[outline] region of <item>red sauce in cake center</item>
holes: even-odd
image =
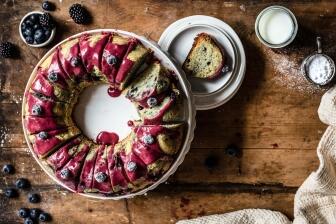
[[[113,132],[109,132],[103,131],[101,132],[100,132],[96,138],[96,142],[99,144],[108,145],[115,145],[117,142],[118,144],[119,138],[118,134],[117,134]]]

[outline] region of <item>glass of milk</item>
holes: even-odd
[[[256,34],[259,40],[264,44],[269,47],[274,48],[281,48],[286,46],[290,44],[294,40],[297,33],[298,27],[297,21],[294,14],[288,9],[284,7],[280,6],[270,6],[261,11],[256,20],[255,24],[255,28]]]

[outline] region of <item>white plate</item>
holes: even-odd
[[[94,30],[88,31],[74,35],[64,40],[55,46],[46,53],[35,67],[29,79],[23,96],[22,109],[22,122],[25,139],[34,158],[45,172],[57,183],[70,191],[73,191],[56,178],[53,172],[49,167],[43,164],[42,160],[38,159],[29,140],[27,131],[25,130],[24,119],[26,99],[26,92],[29,90],[34,79],[38,68],[43,61],[61,44],[62,44],[71,38],[78,37],[85,33],[110,32],[115,32],[123,36],[136,38],[153,51],[155,56],[161,61],[163,65],[172,71],[177,75],[179,81],[180,89],[185,97],[184,104],[185,113],[184,120],[187,126],[185,139],[179,154],[170,168],[161,178],[151,185],[136,192],[124,195],[119,195],[106,197],[98,194],[90,194],[88,193],[80,195],[100,199],[112,199],[116,200],[126,198],[130,198],[139,195],[145,194],[146,192],[155,188],[161,183],[165,182],[169,176],[173,174],[184,159],[190,148],[190,145],[194,135],[194,131],[196,124],[195,118],[196,112],[194,105],[194,99],[188,82],[184,74],[181,70],[179,66],[177,66],[165,52],[163,52],[157,44],[143,37],[130,32],[112,29],[98,29]],[[94,98],[98,97],[106,102],[106,105],[111,105],[104,96],[99,96],[99,94],[106,94],[106,86],[100,86],[102,87],[90,89],[83,93],[85,98],[89,100],[91,96]],[[81,114],[77,111],[74,112],[75,116],[80,116],[79,120],[84,119],[89,119],[91,113],[97,115],[97,112],[89,108],[83,109],[83,114]],[[105,129],[113,128],[116,121],[111,117],[107,116],[104,120],[96,118],[92,122],[104,123],[109,123],[113,126],[106,126]],[[123,104],[126,102],[120,98],[120,105],[116,105],[117,101],[113,104],[120,112],[132,116],[134,111],[120,111],[121,107],[125,108]],[[89,104],[89,106],[97,109],[104,113],[104,109],[102,107],[102,102],[97,102],[97,106],[93,104],[97,101],[93,100]],[[98,130],[93,129],[86,130],[86,134],[93,138],[97,135]],[[122,129],[118,130],[113,129],[110,131],[114,131],[119,134],[125,135],[125,127],[119,127]],[[121,119],[127,120],[125,118],[118,117]],[[110,112],[105,111],[107,115]]]
[[[246,67],[246,60],[243,46],[238,36],[230,26],[221,20],[207,16],[197,15],[184,18],[177,21],[170,25],[162,34],[158,43],[162,49],[168,52],[175,59],[178,64],[182,65],[191,47],[196,35],[203,32],[207,33],[214,37],[221,46],[228,57],[229,72],[213,80],[205,80],[189,77],[187,77],[192,86],[192,91],[195,98],[196,109],[201,110],[208,110],[219,106],[223,104],[233,97],[238,90],[244,78]]]

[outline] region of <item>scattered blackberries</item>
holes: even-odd
[[[39,20],[40,25],[43,27],[49,28],[53,28],[55,26],[54,23],[53,19],[49,13],[42,13],[44,14],[40,15]]]
[[[80,24],[84,24],[88,23],[89,19],[89,14],[87,10],[81,4],[75,3],[77,4],[73,4],[69,9],[69,14],[71,18],[72,18],[75,23]]]
[[[8,42],[2,42],[4,43],[0,43],[0,56],[4,58],[13,58],[15,55],[15,47],[12,43]]]

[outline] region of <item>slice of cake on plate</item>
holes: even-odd
[[[82,60],[82,58],[80,54],[79,42],[79,38],[75,38],[69,40],[57,47],[58,52],[58,56],[61,64],[64,70],[67,74],[75,83],[80,84],[85,83],[85,81],[90,81],[90,77],[87,72]]]
[[[101,145],[99,148],[98,153],[95,164],[94,171],[92,189],[97,192],[104,194],[108,194],[112,193],[112,189],[109,172],[108,169],[108,163],[107,159],[108,155],[108,149],[105,145]]]
[[[80,49],[80,53],[82,57],[82,60],[87,71],[91,76],[94,80],[107,82],[107,78],[103,74],[101,71],[101,62],[104,48],[110,36],[110,33],[95,33],[93,34],[85,34],[80,37],[79,45]]]
[[[94,171],[96,158],[99,150],[100,146],[95,144],[92,144],[90,148],[90,150],[85,159],[80,176],[79,182],[77,190],[79,192],[92,192],[92,188]]]
[[[68,127],[70,128],[50,131],[42,131],[36,134],[29,135],[28,137],[33,147],[34,151],[39,158],[44,158],[52,153],[61,146],[65,144],[71,139],[79,135],[80,133],[79,129],[75,127]]]
[[[121,36],[116,33],[113,33],[109,38],[103,52],[103,56],[101,62],[102,73],[106,76],[109,83],[113,84],[115,83],[115,79],[120,65],[127,51],[130,41],[129,39]]]
[[[150,53],[151,51],[142,45],[142,43],[136,39],[132,39],[130,43],[127,51],[126,54],[123,59],[116,76],[116,85],[118,86],[119,90],[121,90],[125,89],[125,88],[129,82],[133,77],[144,62],[147,57]]]
[[[76,153],[70,161],[61,169],[60,169],[56,172],[56,176],[61,182],[74,191],[76,191],[80,176],[82,167],[83,164],[86,156],[90,149],[90,143],[88,142],[82,142],[78,148],[77,152]]]
[[[225,60],[225,56],[221,48],[213,38],[209,35],[205,33],[199,33],[195,39],[192,47],[189,52],[187,57],[183,64],[182,68],[188,75],[199,78],[208,79],[212,79],[218,76],[223,73],[222,70],[224,66]]]
[[[163,67],[159,61],[155,61],[149,65],[147,69],[140,74],[125,90],[127,98],[134,102],[138,102],[142,106],[148,105],[148,103],[153,104],[154,101],[158,101],[157,96],[169,89],[171,82],[169,77],[168,77],[166,69]]]

